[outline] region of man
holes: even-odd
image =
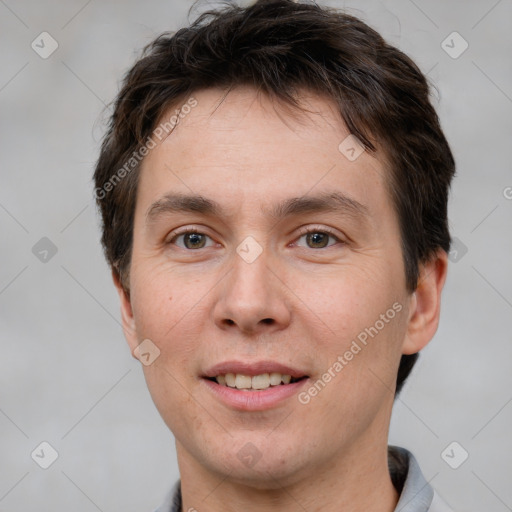
[[[259,1],[245,8],[233,5],[201,15],[190,27],[157,38],[125,77],[95,171],[96,196],[103,220],[103,245],[120,298],[124,333],[134,357],[140,359],[153,401],[175,438],[180,478],[159,511],[328,511],[351,510],[436,512],[450,510],[424,478],[411,452],[386,445],[393,402],[421,350],[437,330],[450,241],[447,223],[447,198],[455,163],[431,103],[426,79],[412,61],[357,18],[314,5],[278,0]]]

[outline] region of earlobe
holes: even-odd
[[[135,325],[135,321],[131,304],[129,293],[122,286],[118,272],[114,269],[112,269],[112,278],[120,299],[120,305],[122,324],[124,334],[130,348],[132,354],[135,359],[134,351],[138,344]]]
[[[402,354],[413,354],[418,352],[424,348],[433,337],[438,328],[440,313],[441,293],[446,279],[448,263],[447,254],[444,250],[439,249],[431,259],[420,267],[420,276],[417,287],[411,299],[408,326],[402,349]]]

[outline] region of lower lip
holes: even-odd
[[[264,390],[253,391],[241,390],[222,385],[208,379],[204,378],[202,380],[211,391],[225,404],[233,408],[243,411],[258,411],[268,409],[274,407],[284,400],[296,394],[308,382],[309,377],[296,382],[288,384],[283,384],[276,386],[272,386]]]

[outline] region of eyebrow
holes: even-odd
[[[279,220],[290,216],[308,213],[334,212],[352,216],[358,218],[366,219],[370,216],[368,208],[356,200],[340,192],[333,192],[311,196],[291,197],[269,208],[262,208],[263,213]],[[162,215],[173,213],[198,213],[204,215],[222,217],[224,213],[223,207],[215,201],[200,195],[188,195],[176,193],[169,193],[153,203],[148,209],[146,215],[146,223],[153,223]]]

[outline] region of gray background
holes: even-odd
[[[0,120],[1,162],[0,217],[2,247],[0,270],[0,511],[150,511],[160,503],[164,494],[178,477],[173,440],[150,399],[139,363],[132,359],[119,326],[119,303],[99,246],[99,225],[92,197],[92,172],[104,128],[102,108],[115,97],[121,76],[133,62],[140,48],[163,30],[175,30],[186,24],[189,1],[0,1]],[[511,461],[512,379],[510,369],[512,358],[512,187],[510,148],[512,131],[511,0],[459,1],[393,1],[323,2],[360,16],[413,58],[439,89],[434,100],[458,164],[458,175],[453,185],[449,211],[451,231],[457,240],[444,293],[440,326],[395,407],[389,441],[413,450],[426,477],[452,507],[459,511],[512,511]],[[42,59],[30,46],[43,30],[49,32],[60,46],[48,59]],[[60,455],[45,471],[30,456],[43,440],[49,442]],[[441,43],[456,30],[470,45],[457,59],[447,53]],[[43,262],[31,250],[42,237],[50,238],[58,252]],[[457,469],[452,469],[440,455],[453,440],[461,445],[449,451],[451,465],[460,462],[465,449],[470,457]],[[461,39],[447,39],[452,53],[461,49]]]

